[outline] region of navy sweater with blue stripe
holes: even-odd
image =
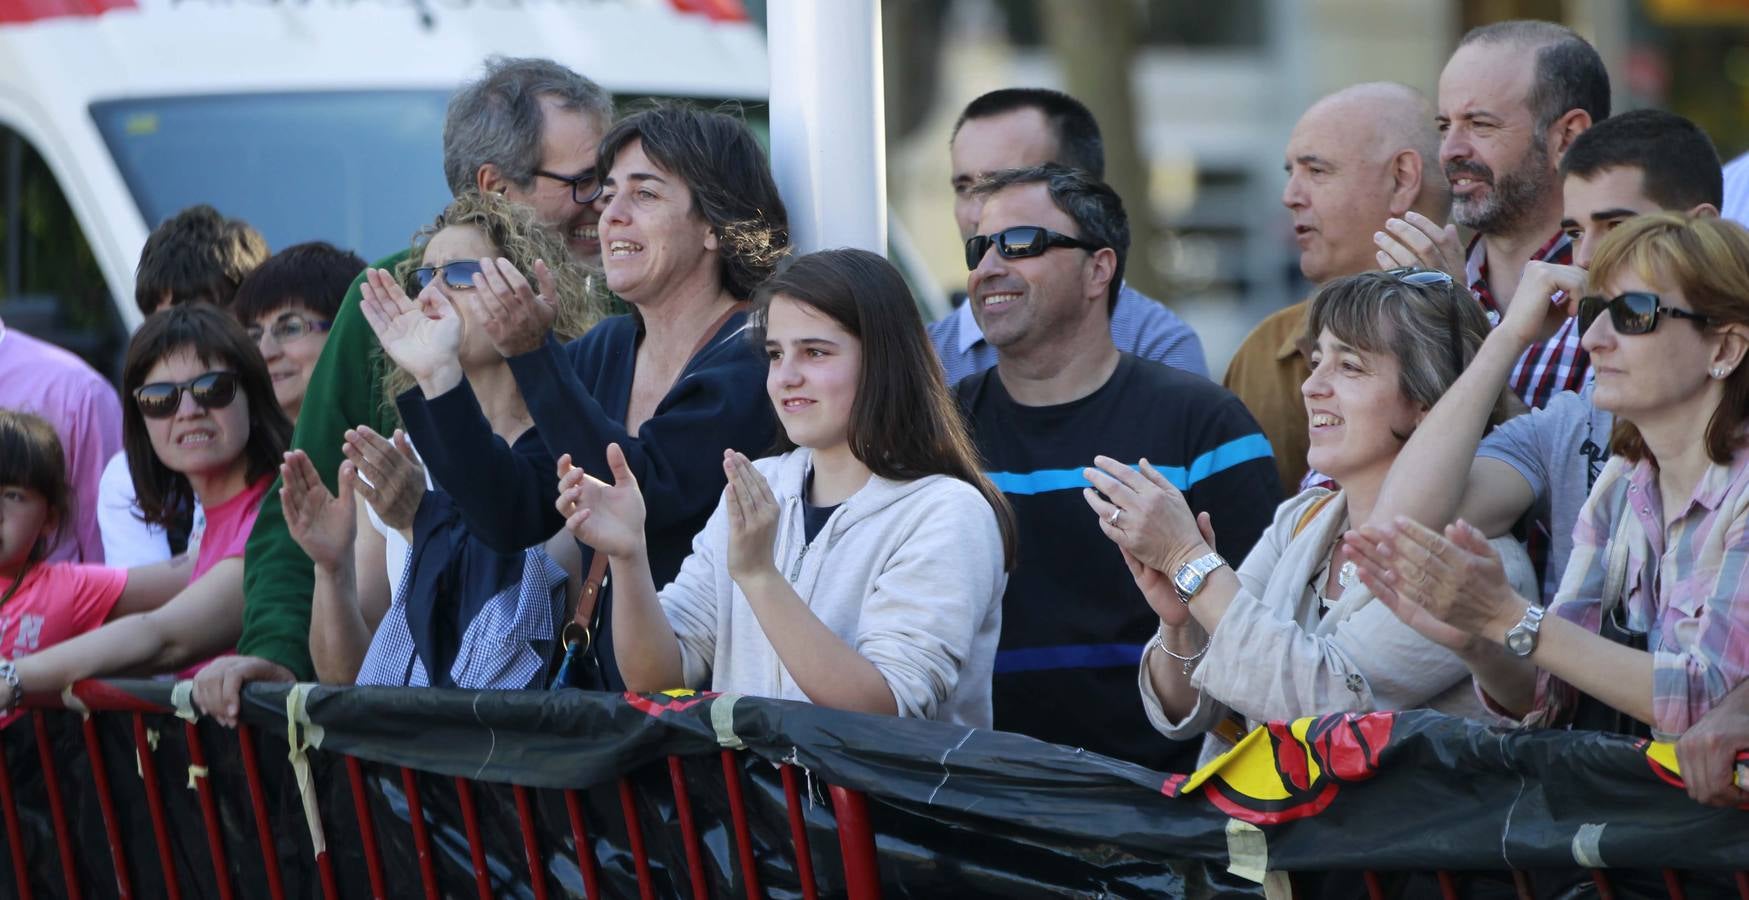
[[[1124,353],[1109,381],[1089,396],[1059,406],[1029,407],[1016,403],[1004,388],[997,368],[964,380],[957,389],[988,473],[1014,506],[1019,525],[1019,558],[1003,599],[1003,626],[993,685],[995,727],[1171,771],[1188,771],[1194,764],[1198,743],[1171,742],[1152,729],[1142,708],[1135,682],[1140,655],[1159,622],[1131,577],[1116,546],[1104,536],[1082,496],[1082,470],[1100,453],[1132,464],[1145,457],[1182,490],[1192,510],[1210,512],[1220,552],[1237,566],[1271,521],[1282,492],[1266,438],[1240,401],[1222,387],[1202,378]]]

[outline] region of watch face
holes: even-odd
[[[1509,632],[1506,638],[1506,646],[1509,651],[1518,656],[1528,656],[1534,648],[1535,642],[1535,633],[1525,629],[1516,628]]]
[[[1201,586],[1204,576],[1200,573],[1193,570],[1179,572],[1173,580],[1175,587],[1180,595],[1186,597],[1194,594]]]

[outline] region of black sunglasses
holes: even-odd
[[[1015,259],[1041,256],[1052,247],[1069,247],[1093,251],[1103,249],[1103,245],[1095,244],[1055,232],[1039,226],[1015,226],[987,235],[975,235],[966,241],[966,258],[968,270],[975,270],[992,245],[1004,259]]]
[[[432,281],[441,274],[444,284],[448,287],[459,290],[470,290],[474,289],[473,276],[481,274],[482,269],[478,259],[462,259],[436,266],[427,266],[414,269],[413,274],[421,290],[429,286]]]
[[[568,185],[571,189],[573,202],[583,205],[591,204],[602,194],[603,186],[596,176],[596,169],[592,167],[574,176],[567,176],[544,170],[535,170],[533,174],[555,180]]]
[[[1384,271],[1384,275],[1401,283],[1417,287],[1444,287],[1449,295],[1456,282],[1449,274],[1441,270],[1412,267],[1400,267]],[[1447,304],[1446,315],[1451,336],[1451,359],[1454,365],[1454,378],[1463,372],[1464,366],[1460,327],[1456,312],[1455,304]]]
[[[133,395],[142,415],[147,418],[159,419],[172,417],[179,409],[182,392],[186,390],[197,405],[206,410],[225,408],[235,400],[238,386],[238,375],[228,371],[212,371],[185,382],[157,382],[143,385],[135,390]]]
[[[1584,334],[1605,310],[1609,312],[1613,328],[1619,335],[1638,335],[1650,333],[1655,329],[1661,314],[1672,318],[1693,320],[1701,328],[1710,322],[1707,316],[1661,305],[1659,295],[1648,292],[1626,292],[1611,299],[1595,296],[1582,297],[1579,302],[1577,316],[1580,333]]]

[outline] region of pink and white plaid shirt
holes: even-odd
[[[1660,497],[1656,469],[1650,461],[1631,462],[1623,457],[1612,458],[1601,473],[1574,527],[1574,550],[1549,612],[1597,632],[1601,626],[1601,600],[1607,568],[1607,546],[1622,515],[1634,515],[1640,528],[1628,546],[1628,572],[1622,605],[1628,630],[1645,633],[1653,659],[1653,734],[1671,741],[1689,728],[1741,681],[1749,680],[1749,448],[1739,448],[1730,465],[1711,464],[1665,528],[1665,501]],[[1534,711],[1526,723],[1562,724],[1568,719],[1577,700],[1576,690],[1545,672],[1539,675]]]
[[[1528,405],[1535,408],[1544,408],[1551,398],[1562,391],[1578,391],[1584,384],[1589,367],[1588,355],[1580,346],[1581,336],[1575,319],[1569,317],[1548,340],[1531,344],[1515,365],[1509,379],[1510,388]],[[1466,276],[1471,291],[1482,305],[1492,326],[1498,326],[1503,313],[1487,285],[1488,270],[1485,248],[1479,235],[1473,239],[1467,251]],[[1532,260],[1568,265],[1572,263],[1571,239],[1563,232],[1558,232],[1532,256]]]

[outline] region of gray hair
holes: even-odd
[[[474,189],[478,169],[489,162],[497,166],[510,183],[525,189],[532,181],[542,158],[543,98],[552,98],[562,109],[596,116],[603,131],[612,121],[614,112],[612,96],[596,83],[549,59],[492,57],[486,59],[484,76],[459,90],[448,105],[443,133],[444,172],[454,197]]]
[[[1455,283],[1420,285],[1403,282],[1397,273],[1373,271],[1334,279],[1322,287],[1309,303],[1305,341],[1313,345],[1326,329],[1341,342],[1367,353],[1392,356],[1399,364],[1399,390],[1405,398],[1424,409],[1431,409],[1455,381],[1480,348],[1490,329],[1486,316],[1467,290]],[[1505,390],[1488,422],[1490,427],[1523,410]],[[1405,441],[1409,435],[1395,435]]]
[[[1053,203],[1075,222],[1079,239],[1115,251],[1116,263],[1108,294],[1108,311],[1114,308],[1121,289],[1130,236],[1128,218],[1121,198],[1113,188],[1083,171],[1054,163],[1034,167],[996,171],[979,180],[971,189],[975,196],[988,197],[1008,187],[1039,183],[1045,184]]]

